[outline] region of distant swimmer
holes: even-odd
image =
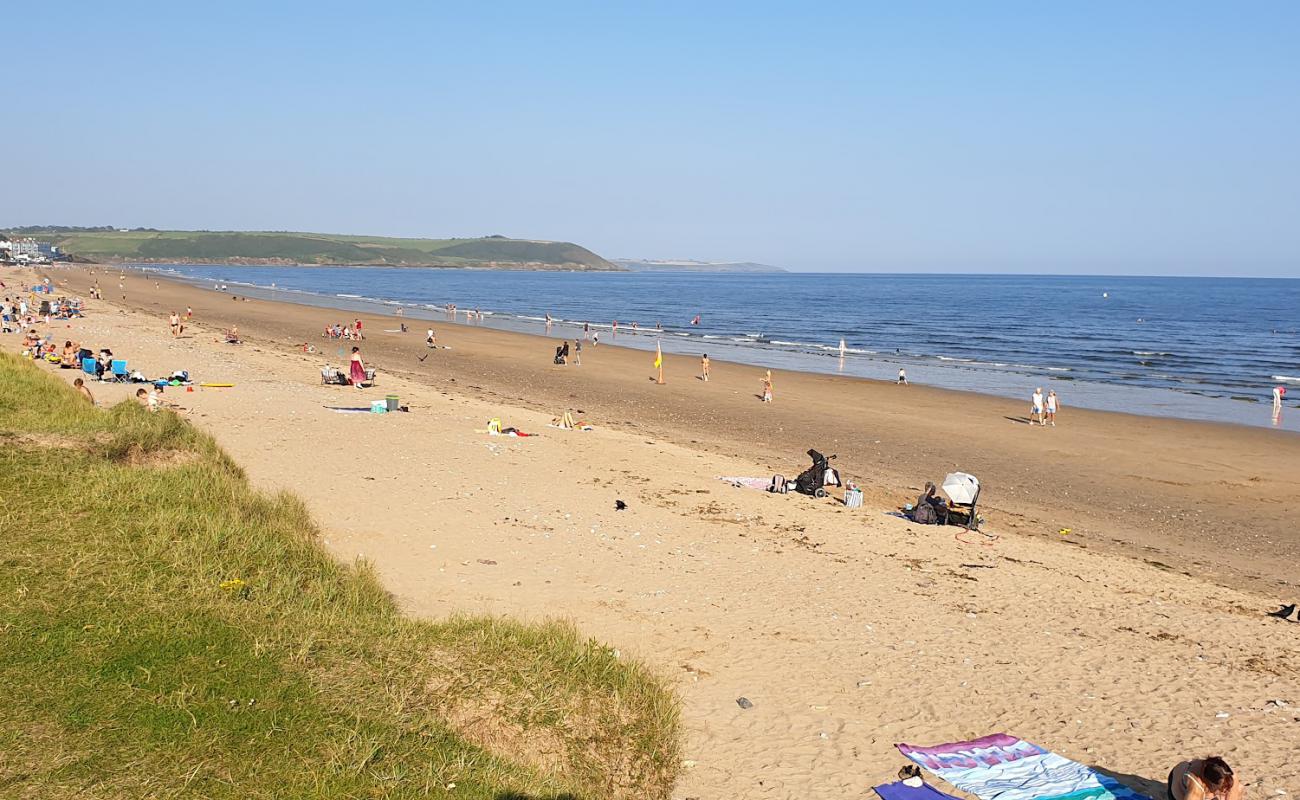
[[[698,314],[694,316],[691,322],[691,326],[692,325],[698,326],[700,324],[701,316]]]
[[[1104,300],[1105,299],[1108,299],[1109,295],[1108,296],[1108,292],[1103,292],[1102,296]]]

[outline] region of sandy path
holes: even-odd
[[[162,320],[136,313],[101,312],[67,331],[95,347],[105,343],[151,374],[184,367],[200,379],[230,380],[235,389],[171,393],[264,487],[290,489],[308,500],[338,557],[372,559],[387,585],[413,613],[439,615],[458,610],[569,617],[585,630],[656,666],[680,687],[689,737],[679,798],[835,798],[859,796],[897,770],[896,740],[931,743],[1004,730],[1121,774],[1158,782],[1178,758],[1221,751],[1247,780],[1253,798],[1300,789],[1293,745],[1300,740],[1300,625],[1263,617],[1273,599],[1042,537],[1014,535],[994,523],[992,544],[962,544],[951,529],[922,528],[890,516],[880,504],[851,512],[831,503],[733,488],[714,479],[719,474],[762,475],[771,470],[750,461],[699,452],[614,424],[597,402],[587,409],[594,433],[546,429],[547,415],[395,377],[366,392],[317,386],[318,358],[214,343],[210,330],[172,341]],[[411,414],[336,414],[325,406],[360,404],[390,391],[412,405]],[[490,415],[544,436],[523,440],[476,435]],[[124,397],[127,387],[95,386],[101,401]]]

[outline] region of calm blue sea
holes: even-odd
[[[603,342],[652,350],[660,339],[665,350],[765,366],[892,379],[901,365],[913,382],[1027,399],[1037,385],[1056,389],[1064,405],[1272,426],[1271,388],[1279,384],[1293,387],[1276,427],[1300,429],[1300,280],[988,275],[584,273],[342,267],[152,266],[204,284],[226,283],[234,293],[325,303],[352,311],[404,305],[407,317],[445,320],[444,304],[483,311],[490,326],[547,334],[543,316],[552,314],[551,336],[573,338],[587,321]],[[615,319],[620,323],[616,340],[610,328]],[[847,354],[839,359],[840,339]]]

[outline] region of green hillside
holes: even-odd
[[[519,240],[496,236],[452,239],[418,239],[288,232],[162,231],[143,229],[121,231],[109,228],[17,228],[10,233],[48,240],[72,256],[84,260],[126,262],[233,263],[271,263],[596,270],[621,270],[618,266],[575,243]]]
[[[371,798],[459,798],[463,800],[667,800],[679,766],[680,730],[677,699],[655,673],[561,622],[525,623],[499,617],[456,617],[431,622],[405,616],[365,563],[347,565],[334,560],[320,545],[321,533],[300,499],[259,493],[214,441],[169,411],[152,414],[134,402],[96,409],[44,368],[0,352],[0,496],[5,500],[0,552],[0,797],[243,800]]]

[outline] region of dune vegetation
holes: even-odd
[[[526,624],[487,616],[423,622],[403,615],[365,564],[340,564],[321,548],[318,529],[304,505],[292,496],[259,494],[213,440],[170,412],[152,413],[132,403],[96,409],[42,367],[0,353],[0,688],[0,797],[388,798],[667,798],[678,770],[679,711],[675,697],[652,672],[562,623]]]

